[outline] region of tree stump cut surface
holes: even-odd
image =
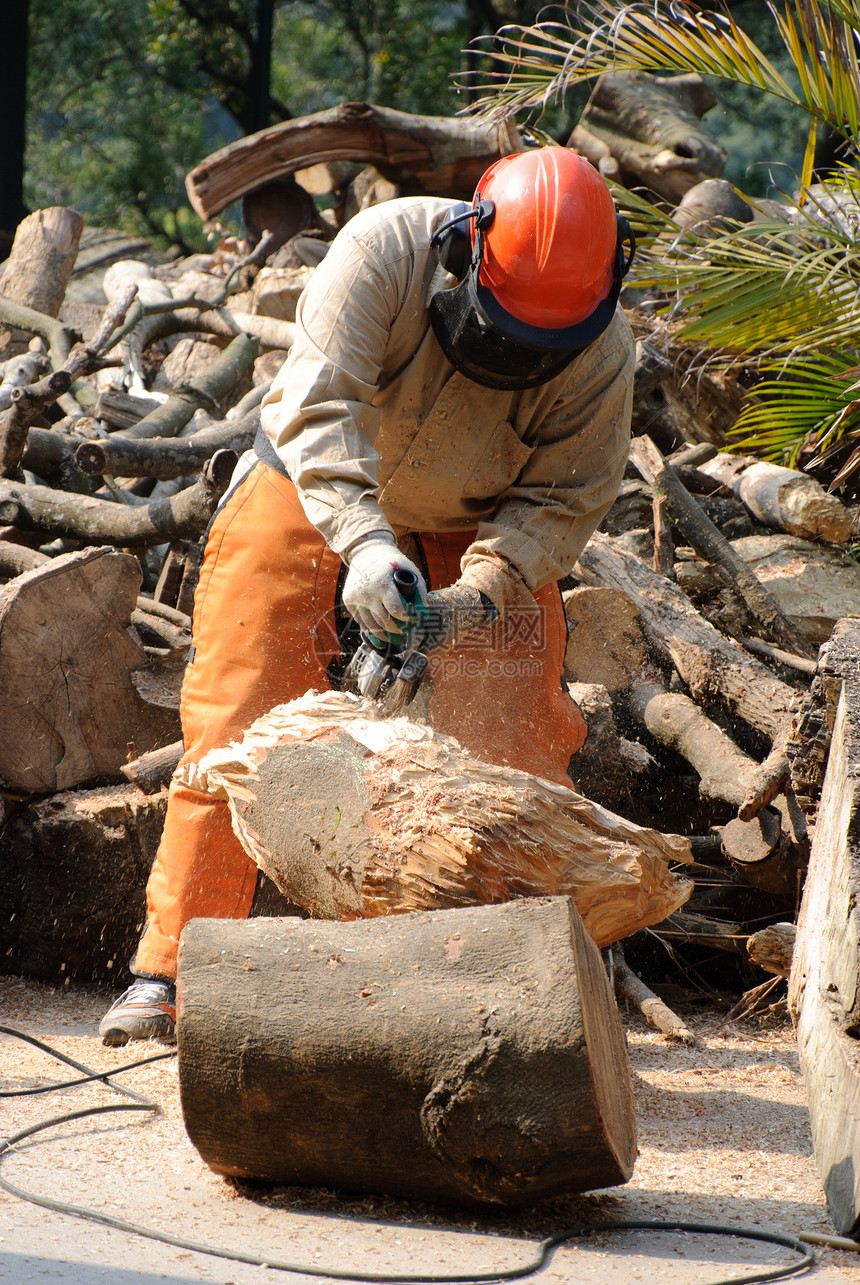
[[[825,672],[841,674],[843,682],[815,830],[791,966],[789,1002],[796,1025],[800,1060],[807,1091],[816,1160],[823,1183],[831,1219],[839,1234],[860,1233],[860,788],[860,682],[857,677],[857,661],[860,650],[860,619],[844,619],[836,626],[822,663]]]
[[[120,765],[127,760],[129,742],[140,754],[176,738],[176,716],[170,711],[151,706],[140,697],[130,674],[147,663],[147,657],[127,630],[140,588],[140,566],[133,556],[104,546],[59,556],[0,588],[0,702],[5,724],[0,746],[0,779],[9,789],[45,794],[118,775]]]
[[[279,1183],[326,1186],[448,1202],[523,1206],[548,1196],[625,1183],[631,1175],[636,1151],[634,1107],[623,1031],[601,958],[569,897],[556,897],[343,923],[293,919],[193,920],[182,934],[178,980],[178,1050],[182,1107],[189,1136],[209,1166],[219,1173]]]

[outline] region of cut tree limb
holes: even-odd
[[[721,698],[738,716],[774,741],[790,723],[798,693],[705,620],[682,591],[601,532],[594,534],[573,571],[587,585],[612,587],[628,595],[637,607],[654,651],[670,660],[697,699]]]
[[[816,659],[817,649],[782,611],[778,603],[689,494],[649,437],[640,435],[631,442],[630,457],[636,468],[657,494],[665,496],[673,517],[691,545],[717,569],[754,618],[759,621],[776,644],[802,657]]]
[[[177,1040],[182,1111],[190,1139],[215,1172],[255,1179],[464,1203],[517,1207],[545,1198],[623,1183],[631,1176],[636,1152],[635,1118],[624,1036],[603,963],[568,897],[554,897],[389,917],[353,924],[306,921],[293,917],[237,921],[197,919],[183,930],[179,959]]]
[[[410,192],[469,200],[484,172],[495,160],[523,148],[516,128],[511,122],[483,123],[460,117],[423,117],[365,103],[350,103],[282,123],[232,143],[199,163],[187,176],[186,188],[191,205],[203,220],[211,218],[248,192],[285,175],[320,164],[346,160],[373,164],[387,176],[406,180]]]
[[[193,485],[173,496],[138,507],[133,507],[40,486],[0,480],[0,521],[29,531],[39,531],[52,538],[60,536],[82,539],[92,544],[106,543],[124,547],[146,547],[186,538],[196,539],[204,532],[220,497],[229,483],[237,458],[234,452],[221,450],[213,456],[202,477]]]
[[[256,409],[239,420],[222,420],[217,425],[180,439],[158,438],[152,440],[134,439],[125,434],[116,434],[110,437],[81,443],[75,451],[75,463],[83,473],[93,476],[107,474],[124,477],[150,477],[168,479],[196,473],[219,449],[229,449],[238,455],[251,446],[260,423],[260,411]]]
[[[617,997],[628,1001],[640,1011],[648,1023],[670,1039],[695,1048],[700,1047],[700,1040],[686,1025],[630,968],[620,947],[616,945],[612,949],[612,974]]]

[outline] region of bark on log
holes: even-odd
[[[721,698],[736,715],[774,741],[791,722],[796,692],[705,620],[680,590],[633,555],[624,551],[611,538],[596,532],[576,564],[574,574],[586,585],[612,587],[629,596],[637,607],[653,649],[672,662],[696,699]]]
[[[759,621],[775,643],[802,657],[816,659],[817,649],[782,611],[777,601],[759,581],[744,561],[691,497],[649,437],[636,437],[631,444],[630,458],[636,468],[658,495],[665,496],[674,519],[691,545],[715,567],[754,618]]]
[[[13,810],[0,834],[0,920],[3,924],[3,949],[0,953],[0,971],[60,984],[68,980],[120,984],[138,941],[146,913],[145,886],[162,831],[167,792],[147,796],[132,785],[124,784],[108,788],[58,793]]]
[[[177,715],[141,700],[130,674],[147,660],[126,629],[139,591],[141,572],[135,557],[101,547],[57,557],[44,566],[26,573],[0,590],[0,707],[4,712],[4,734],[0,741],[0,780],[10,789],[40,793],[72,788],[80,783],[116,778],[132,741],[140,753],[176,739]]]
[[[188,1134],[208,1165],[219,1173],[279,1183],[311,1185],[470,1204],[526,1206],[540,1199],[624,1183],[631,1177],[636,1151],[633,1101],[623,1033],[602,961],[567,897],[384,918],[369,924],[331,924],[287,918],[250,921],[195,920],[182,933],[178,979],[178,1056],[182,1108]]]
[[[796,1024],[799,1053],[811,1118],[815,1154],[833,1224],[838,1232],[856,1236],[860,1231],[860,846],[857,839],[860,808],[860,756],[860,685],[857,678],[857,656],[860,649],[860,622],[850,618],[839,623],[830,647],[830,662],[843,681],[797,930],[789,987],[789,1006]]]
[[[563,786],[478,760],[451,739],[404,718],[380,720],[376,706],[345,693],[311,694],[273,710],[254,724],[239,744],[213,750],[178,773],[186,787],[228,800],[235,832],[250,856],[289,899],[316,917],[350,919],[500,901],[520,896],[571,895],[597,945],[604,946],[663,918],[687,899],[693,886],[668,866],[692,859],[687,840],[635,825]]]
[[[142,548],[187,538],[198,538],[205,530],[218,501],[229,483],[237,458],[234,452],[221,450],[212,457],[203,477],[174,496],[135,508],[92,497],[85,497],[43,486],[0,481],[0,522],[19,527],[23,530],[44,532],[46,536],[82,539],[93,544],[108,543],[127,548]]]
[[[75,463],[82,473],[92,476],[107,474],[123,477],[151,477],[166,479],[185,476],[198,472],[218,450],[227,449],[239,455],[251,446],[260,423],[260,413],[258,409],[239,420],[222,420],[217,425],[180,439],[164,438],[141,440],[118,434],[106,439],[87,441],[79,445],[75,452]]]
[[[232,143],[199,163],[187,176],[186,188],[190,203],[201,219],[210,219],[246,193],[282,176],[322,163],[358,160],[376,165],[387,178],[405,183],[407,194],[426,194],[470,200],[479,179],[492,163],[508,153],[523,150],[516,127],[509,122],[481,123],[462,118],[417,116],[365,103],[349,103],[279,124]]]
[[[0,294],[17,303],[52,317],[58,316],[74,266],[83,227],[83,218],[73,210],[58,206],[36,211],[23,219],[16,230],[11,252],[0,276]],[[7,358],[14,347],[27,348],[28,337],[0,330],[0,349]]]
[[[616,180],[628,188],[644,187],[675,206],[690,188],[704,180],[721,175],[729,155],[723,146],[701,123],[700,117],[715,104],[712,93],[697,74],[663,78],[640,72],[604,73],[598,80],[568,144],[596,164],[606,178]]]

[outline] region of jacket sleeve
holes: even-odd
[[[378,503],[378,455],[374,447],[379,427],[379,412],[373,404],[391,326],[408,288],[411,263],[408,253],[395,253],[385,265],[371,248],[350,233],[340,233],[314,274],[296,309],[296,340],[285,364],[262,405],[261,424],[295,485],[307,517],[334,551],[343,553],[361,536],[373,530],[390,529]],[[342,324],[345,310],[349,316],[349,327]]]
[[[462,581],[485,592],[500,611],[527,600],[533,592],[568,575],[587,542],[615,500],[622,481],[629,448],[635,349],[628,321],[620,308],[607,335],[570,368],[569,379],[546,410],[537,405],[531,435],[536,447],[515,483],[499,498],[493,518],[478,525],[476,538],[462,558]]]

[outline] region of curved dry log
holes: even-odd
[[[151,477],[169,479],[197,473],[218,450],[227,449],[240,454],[251,446],[259,426],[260,413],[258,408],[239,420],[223,420],[218,425],[182,439],[160,438],[149,440],[136,440],[125,434],[80,443],[75,452],[75,463],[82,472],[91,476],[111,475],[125,477]]]
[[[219,451],[212,459],[204,477],[176,495],[141,507],[131,507],[37,485],[33,486],[0,480],[0,521],[27,530],[41,531],[51,538],[61,536],[82,539],[88,543],[140,548],[187,538],[197,539],[204,532],[219,499],[228,485],[237,457],[233,451]]]
[[[203,220],[213,217],[249,191],[288,174],[322,163],[342,160],[361,161],[378,166],[384,173],[405,173],[418,193],[468,199],[488,166],[510,152],[523,150],[516,127],[508,121],[485,123],[459,118],[417,116],[361,102],[348,103],[265,129],[220,149],[196,166],[185,179],[190,203]]]

